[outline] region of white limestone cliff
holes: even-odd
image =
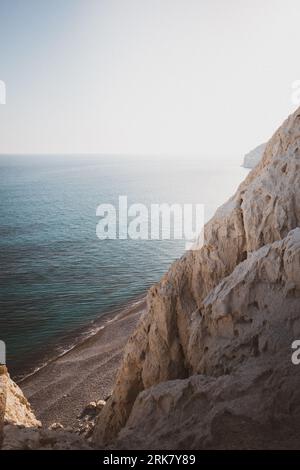
[[[254,367],[262,366],[262,377],[267,377],[269,355],[280,354],[283,374],[290,369],[290,342],[299,329],[300,309],[298,231],[289,233],[300,225],[300,108],[285,121],[268,143],[260,162],[240,186],[234,196],[218,210],[213,218],[205,227],[205,244],[200,250],[187,252],[149,292],[147,312],[143,315],[135,332],[128,342],[112,396],[99,416],[94,433],[95,445],[110,445],[118,439],[121,446],[136,439],[137,446],[159,445],[151,433],[149,422],[154,425],[155,416],[162,432],[157,435],[173,435],[175,446],[182,442],[174,438],[174,421],[160,418],[158,414],[178,399],[177,390],[185,390],[189,383],[195,384],[196,396],[204,394],[202,384],[208,384],[216,394],[218,383],[223,384],[225,394],[230,392],[226,382],[235,371],[240,375],[251,359]],[[191,410],[180,414],[179,404],[172,412],[183,421],[195,413],[207,420],[205,407],[209,405],[208,398],[203,403],[192,394],[185,407]],[[254,378],[251,391],[245,403],[245,412],[260,406],[260,387]],[[293,405],[291,381],[287,379],[289,407],[300,404],[298,394]],[[183,442],[194,442],[195,446],[205,447],[205,439],[198,441],[195,436]],[[277,389],[280,382],[280,372],[274,373],[274,382],[271,388]],[[270,410],[278,405],[271,393]],[[194,433],[204,436],[204,430],[194,427]],[[145,427],[144,438],[140,438],[141,425]],[[270,334],[265,336],[264,328],[270,328]],[[174,379],[176,385],[173,398],[172,385]],[[276,322],[282,311],[282,322]],[[155,396],[160,396],[157,404]]]
[[[260,161],[262,157],[266,147],[266,143],[265,143],[258,146],[244,156],[243,165],[246,168],[253,169]]]
[[[250,255],[248,259],[237,266],[231,275],[224,279],[205,299],[201,310],[194,313],[192,322],[193,328],[189,347],[192,352],[193,374],[185,379],[163,382],[146,390],[138,395],[126,425],[121,431],[115,444],[116,448],[179,449],[238,448],[300,448],[300,372],[291,361],[291,344],[295,337],[300,338],[300,228],[291,231],[284,240],[267,245]]]
[[[29,403],[21,390],[15,382],[10,377],[5,366],[0,366],[0,448],[3,450],[36,450],[53,449],[57,450],[66,449],[74,450],[79,449],[91,449],[90,445],[82,438],[78,435],[63,428],[54,430],[43,428],[40,421],[36,419]]]
[[[147,308],[126,347],[122,364],[111,396],[100,412],[95,425],[88,423],[87,434],[91,434],[95,448],[199,449],[220,448],[299,448],[300,414],[300,371],[291,361],[291,343],[300,337],[300,108],[285,121],[267,144],[261,160],[242,183],[233,197],[219,209],[204,228],[204,246],[189,252],[172,265],[161,281],[150,289],[147,298]],[[0,440],[3,449],[69,449],[90,448],[89,443],[76,434],[62,429],[59,425],[49,430],[41,428],[24,395],[2,367],[0,371]]]

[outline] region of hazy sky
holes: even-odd
[[[300,78],[299,61],[300,29],[300,0],[25,0],[0,0],[0,80],[5,81],[7,89],[7,105],[0,105],[0,153],[151,153],[218,155],[240,156],[269,137],[280,123],[295,107],[291,101],[291,83]]]

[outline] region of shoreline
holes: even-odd
[[[20,384],[25,380],[37,373],[48,365],[71,351],[79,345],[95,335],[109,323],[115,320],[127,310],[132,308],[137,304],[146,299],[147,291],[146,292],[128,301],[122,305],[106,311],[84,326],[82,326],[67,336],[60,338],[58,344],[55,346],[52,345],[50,353],[42,355],[42,359],[33,359],[31,366],[24,368],[25,372],[22,374],[17,368],[17,372],[10,374],[13,380]]]
[[[124,348],[140,317],[146,311],[146,293],[144,295],[134,299],[124,306],[107,313],[97,320],[96,331],[75,344],[69,349],[60,355],[53,358],[33,372],[18,380],[26,397],[29,401],[38,419],[42,421],[44,425],[48,426],[57,421],[65,426],[75,425],[78,416],[87,404],[94,400],[105,399],[110,395],[123,354]]]

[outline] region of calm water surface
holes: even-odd
[[[247,174],[247,169],[227,163],[217,166],[210,162],[141,158],[124,156],[74,157],[24,157],[1,156],[0,164],[0,338],[6,342],[8,366],[13,374],[25,373],[42,361],[45,355],[66,343],[67,339],[111,309],[120,306],[143,293],[162,276],[172,262],[183,254],[185,245],[183,241],[177,240],[164,241],[100,240],[96,237],[96,208],[101,202],[117,204],[119,195],[128,195],[128,203],[204,203],[206,220],[210,217],[216,208],[230,196]]]

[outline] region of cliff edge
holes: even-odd
[[[5,450],[59,450],[66,449],[70,450],[83,449],[92,449],[87,441],[71,430],[65,430],[62,426],[58,425],[48,429],[43,427],[40,421],[36,419],[35,415],[28,401],[19,387],[10,377],[5,366],[0,366],[0,449]]]
[[[265,143],[258,146],[244,156],[243,165],[246,168],[253,169],[260,161],[262,157],[266,147]]]
[[[291,362],[291,342],[300,335],[300,165],[300,108],[281,125],[267,144],[260,162],[251,172],[232,198],[219,209],[204,229],[204,247],[187,252],[148,293],[147,309],[126,347],[123,361],[112,395],[98,418],[93,439],[96,446],[115,445],[121,448],[159,448],[262,447],[276,447],[279,441],[285,447],[299,447],[298,430],[300,403],[300,373]],[[281,430],[288,429],[288,439],[282,440]]]

